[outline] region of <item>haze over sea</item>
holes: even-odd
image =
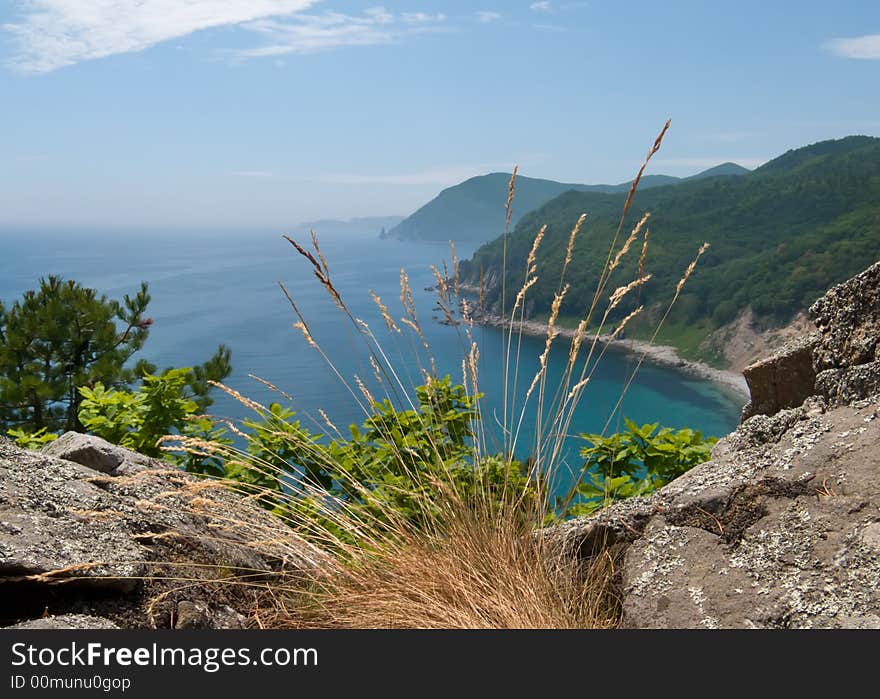
[[[0,230],[0,298],[8,305],[50,273],[74,279],[114,299],[135,291],[140,281],[148,281],[152,298],[148,314],[155,321],[141,355],[158,366],[188,366],[206,360],[221,342],[231,347],[234,372],[225,383],[247,396],[266,404],[273,401],[288,404],[288,400],[247,376],[254,373],[293,396],[293,406],[305,426],[326,432],[317,410],[323,409],[340,429],[365,418],[349,392],[293,326],[296,318],[276,282],[283,282],[304,313],[314,337],[349,381],[355,373],[369,383],[375,396],[385,396],[376,383],[363,342],[312,275],[309,266],[277,232],[206,233],[132,232],[118,233],[49,232]],[[445,245],[383,241],[367,235],[320,238],[333,281],[355,315],[366,320],[382,342],[402,379],[411,385],[421,383],[419,369],[430,361],[414,336],[389,336],[368,292],[374,289],[395,316],[400,316],[400,269],[407,270],[423,330],[439,370],[460,383],[463,343],[458,329],[437,322],[430,266],[451,257]],[[735,427],[743,400],[720,387],[671,369],[644,363],[624,400],[622,414],[638,422],[657,422],[672,427],[690,427],[718,437]],[[610,350],[603,358],[576,412],[567,449],[569,466],[577,468],[577,432],[601,432],[635,363],[632,355]],[[485,395],[484,418],[488,432],[501,438],[495,415],[501,415],[503,334],[494,328],[474,328],[474,337],[481,350],[480,389]],[[522,337],[519,392],[522,397],[537,368],[544,338]],[[567,355],[568,340],[559,338],[549,364],[548,393],[552,395]],[[218,394],[211,413],[237,419],[248,417],[248,410],[227,396]],[[534,420],[525,419],[518,445],[519,456],[527,456]],[[459,258],[468,257],[474,250],[458,248]],[[611,432],[620,425],[615,418]]]

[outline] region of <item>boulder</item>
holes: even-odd
[[[99,486],[101,473],[84,466],[19,449],[4,439],[0,444],[0,580],[43,580],[47,584],[65,579],[82,586],[99,587],[123,593],[133,590],[144,573],[145,548],[131,536],[131,526],[120,506],[124,501]],[[127,502],[129,514],[134,510]]]
[[[152,467],[161,466],[161,462],[111,443],[99,437],[73,432],[67,432],[43,448],[42,452],[67,461],[74,462],[95,470],[113,475],[121,475]]]

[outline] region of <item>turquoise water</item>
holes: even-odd
[[[221,342],[231,347],[234,372],[226,383],[260,402],[288,401],[247,376],[255,373],[293,396],[293,407],[307,426],[322,408],[339,427],[364,418],[350,394],[292,326],[296,319],[276,283],[282,280],[306,316],[314,336],[347,379],[356,373],[366,380],[373,375],[363,343],[311,274],[308,264],[275,233],[223,234],[70,234],[0,231],[0,298],[8,304],[26,290],[36,286],[40,275],[58,274],[93,287],[114,298],[133,292],[141,280],[149,282],[152,299],[149,314],[155,321],[142,355],[159,366],[185,366],[204,361]],[[321,240],[334,283],[355,314],[367,321],[383,343],[402,379],[412,385],[420,380],[419,368],[430,360],[414,338],[388,335],[367,290],[373,289],[398,317],[401,313],[399,279],[401,266],[408,271],[422,326],[439,370],[460,382],[463,347],[459,331],[434,320],[431,265],[450,258],[446,246],[338,236]],[[676,428],[688,426],[718,437],[734,429],[743,400],[718,387],[670,369],[644,364],[623,403],[623,414],[638,422],[656,422]],[[631,356],[610,350],[603,358],[575,414],[570,433],[601,432],[632,368]],[[481,351],[480,384],[485,395],[484,418],[490,434],[500,435],[494,416],[501,413],[503,343],[501,332],[490,328],[473,329]],[[520,396],[536,370],[544,339],[523,337],[521,351]],[[552,394],[567,357],[567,340],[560,338],[548,366],[548,393]],[[226,396],[219,396],[211,411],[230,418],[247,417],[247,410]],[[520,456],[528,453],[532,438],[527,418],[518,443]],[[578,440],[573,436],[567,440],[566,458],[576,469]],[[382,393],[373,381],[373,394]],[[472,250],[458,249],[460,257]]]

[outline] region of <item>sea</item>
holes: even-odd
[[[322,410],[340,430],[365,419],[354,378],[357,374],[376,397],[385,397],[384,387],[376,382],[363,337],[315,277],[309,263],[276,231],[63,231],[0,230],[0,298],[8,305],[50,273],[78,281],[114,299],[136,291],[141,281],[149,283],[151,330],[141,355],[159,367],[191,366],[207,359],[221,343],[231,347],[233,370],[226,384],[257,402],[290,405],[305,426],[326,434]],[[332,281],[352,315],[368,324],[403,384],[410,389],[423,382],[421,370],[434,364],[440,374],[462,382],[462,360],[469,348],[462,328],[444,324],[437,308],[432,265],[451,264],[448,245],[378,239],[373,235],[319,236]],[[727,388],[663,366],[643,362],[616,413],[622,389],[635,369],[636,358],[622,351],[608,350],[600,360],[568,426],[560,473],[579,471],[578,449],[585,444],[579,434],[620,430],[624,416],[639,423],[655,422],[674,428],[689,427],[711,436],[722,436],[735,428],[744,399]],[[483,398],[483,421],[490,449],[502,445],[505,338],[500,329],[475,327],[471,332],[480,352],[479,383]],[[430,350],[406,327],[403,334],[388,331],[369,292],[377,294],[395,317],[401,317],[400,287],[401,269],[407,273],[421,328]],[[544,349],[544,338],[524,336],[511,344],[519,359],[515,383],[509,378],[509,402],[521,406]],[[550,353],[545,394],[553,397],[568,355],[568,339],[558,338]],[[517,455],[527,457],[534,443],[535,395],[529,401],[516,444]],[[211,413],[237,421],[252,415],[245,406],[217,391]],[[294,324],[297,319],[279,284],[283,284],[303,314],[324,356],[306,343]],[[460,246],[456,252],[461,260],[473,253],[474,247]],[[297,241],[309,245],[307,234]]]

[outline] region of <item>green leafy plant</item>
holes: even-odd
[[[625,418],[626,431],[606,436],[596,434],[580,434],[589,444],[580,450],[580,454],[585,460],[582,477],[559,503],[560,509],[565,516],[578,516],[590,514],[618,500],[651,493],[692,468],[710,459],[711,447],[718,441],[715,437],[704,438],[700,432],[685,428],[677,431],[667,427],[660,428],[658,423],[639,425]]]
[[[101,382],[91,388],[85,387],[79,388],[82,398],[79,419],[89,432],[121,446],[134,450],[149,456],[158,456],[160,452],[158,442],[163,435],[183,427],[186,417],[197,413],[199,406],[185,391],[190,368],[168,370],[161,375],[146,374],[138,391],[134,392],[106,388]]]
[[[481,396],[468,395],[463,385],[453,385],[449,375],[416,388],[418,410],[396,410],[388,399],[372,405],[374,412],[359,429],[351,427],[351,440],[333,442],[330,447],[330,454],[339,471],[331,475],[335,482],[350,483],[352,478],[367,489],[369,496],[365,497],[362,490],[346,487],[338,494],[346,500],[359,502],[377,511],[389,507],[413,519],[425,516],[434,506],[431,502],[445,485],[463,495],[477,493],[499,501],[502,492],[521,492],[528,487],[524,465],[517,461],[490,457],[475,459],[472,443],[474,436],[473,428],[478,417],[476,403]]]
[[[367,518],[386,518],[392,513],[414,523],[424,519],[447,487],[455,490],[460,496],[476,495],[500,502],[506,493],[522,493],[530,488],[525,464],[496,457],[484,457],[474,462],[473,425],[478,416],[475,405],[481,396],[469,396],[462,385],[454,385],[449,375],[416,388],[417,409],[399,410],[388,400],[372,403],[372,414],[360,425],[350,425],[348,438],[340,434],[329,440],[304,428],[293,411],[274,402],[256,418],[245,420],[247,447],[242,453],[226,446],[216,450],[226,455],[223,475],[253,493],[264,506],[281,514],[308,512],[308,518],[321,519],[319,512],[328,499],[336,503],[336,507],[361,510]],[[194,443],[185,432],[180,442],[183,447]]]
[[[168,369],[160,375],[146,374],[138,391],[110,389],[99,383],[92,388],[82,387],[79,419],[88,431],[111,442],[153,457],[164,456],[160,444],[163,437],[174,432],[205,441],[210,440],[228,444],[224,428],[217,427],[213,419],[200,414],[202,405],[192,391],[193,370],[189,368]],[[225,469],[221,461],[205,452],[200,454],[195,451],[174,457],[174,461],[190,472],[224,475]]]
[[[21,428],[12,428],[6,432],[16,443],[20,447],[30,450],[39,450],[48,444],[57,439],[58,435],[48,431],[44,428],[32,433],[28,432]]]
[[[263,505],[271,509],[278,509],[295,483],[321,483],[329,487],[331,483],[329,476],[317,465],[323,462],[325,446],[320,443],[320,435],[312,434],[296,420],[294,411],[277,403],[273,403],[257,417],[244,420],[243,424],[247,432],[247,445],[245,454],[238,456],[229,456],[224,463],[224,477],[247,486],[247,490],[255,493]]]

